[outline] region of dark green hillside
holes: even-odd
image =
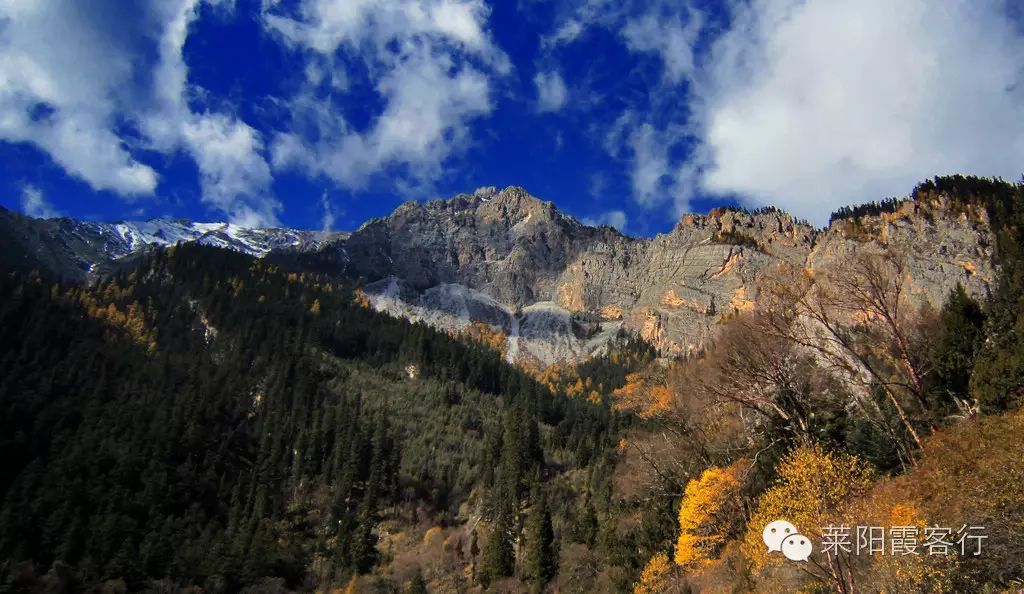
[[[10,273],[0,277],[0,560],[0,583],[29,589],[60,586],[75,590],[121,579],[130,590],[158,581],[229,592],[276,577],[295,590],[345,583],[350,573],[370,571],[380,560],[376,543],[380,521],[405,517],[414,506],[426,509],[439,522],[454,521],[459,505],[486,491],[501,491],[501,507],[517,518],[533,487],[557,470],[586,465],[608,444],[612,417],[607,407],[554,395],[491,350],[361,308],[346,289],[319,277],[284,272],[271,264],[232,252],[198,246],[180,246],[147,258],[133,271],[89,288],[52,284],[37,277]],[[511,427],[519,438],[508,443]]]

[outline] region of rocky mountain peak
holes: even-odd
[[[45,267],[81,275],[146,247],[193,240],[262,256],[277,250],[324,251],[337,272],[362,281],[371,304],[380,309],[455,331],[481,322],[508,336],[508,354],[544,364],[583,357],[602,348],[620,329],[639,334],[667,352],[684,352],[704,345],[725,317],[755,308],[763,280],[784,265],[799,269],[830,270],[862,251],[893,249],[907,256],[908,284],[916,298],[938,305],[958,281],[972,293],[983,294],[994,281],[993,238],[983,213],[938,196],[853,210],[821,230],[778,209],[717,208],[705,215],[684,215],[671,232],[648,239],[629,238],[607,227],[588,227],[518,186],[488,188],[442,200],[405,202],[386,217],[372,219],[350,235],[299,231],[245,229],[230,225],[167,221],[110,224],[34,219],[0,211],[0,223],[9,226],[9,236],[31,247],[18,253],[31,255],[30,267]]]

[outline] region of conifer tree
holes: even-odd
[[[532,582],[536,585],[542,585],[547,582],[558,572],[558,552],[550,513],[542,496],[535,496],[533,506],[528,516],[525,528],[524,540],[525,552],[522,573],[525,579]]]
[[[967,397],[976,353],[981,343],[985,318],[980,306],[965,290],[962,285],[958,284],[950,293],[940,315],[940,327],[929,354],[933,370],[933,380],[929,395],[932,405],[938,409],[949,411],[958,400]]]

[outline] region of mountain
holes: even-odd
[[[716,209],[705,215],[685,215],[671,232],[648,239],[631,238],[610,227],[588,226],[516,186],[499,191],[490,187],[444,200],[404,203],[386,217],[372,219],[350,234],[274,229],[249,229],[227,224],[161,220],[107,224],[60,219],[36,220],[5,211],[0,218],[3,241],[18,243],[23,267],[39,266],[74,279],[102,272],[126,257],[152,247],[187,242],[226,247],[252,255],[304,254],[322,270],[360,280],[366,298],[374,308],[450,331],[463,331],[482,323],[501,333],[509,359],[539,367],[584,358],[604,351],[621,331],[639,335],[669,355],[701,349],[724,319],[755,307],[764,279],[773,277],[779,265],[814,272],[833,270],[861,253],[890,250],[903,258],[909,296],[938,308],[957,282],[975,296],[987,296],[995,279],[992,249],[995,239],[983,206],[956,207],[944,195],[894,201],[885,211],[838,218],[825,229],[817,229],[779,210]]]
[[[556,471],[579,470],[610,445],[608,407],[551,393],[488,347],[364,309],[346,288],[320,276],[288,274],[266,260],[200,245],[185,245],[141,257],[133,266],[94,286],[40,282],[28,276],[0,275],[0,587],[4,591],[178,591],[174,584],[201,584],[207,592],[236,592],[274,575],[280,587],[255,591],[313,590],[317,584],[344,584],[352,574],[368,572],[393,545],[384,526],[415,530],[420,516],[445,525],[464,545],[452,553],[471,560],[470,533],[481,517],[482,490],[495,488],[495,468],[507,457],[502,477],[516,493],[540,482],[546,459]],[[468,576],[452,571],[448,591],[468,591]],[[515,431],[523,443],[502,444],[503,435]]]
[[[541,364],[581,358],[602,348],[621,329],[641,336],[668,353],[682,353],[701,347],[723,318],[754,307],[763,277],[781,264],[812,270],[830,270],[860,252],[890,249],[905,255],[910,293],[938,307],[958,281],[974,295],[986,295],[995,279],[991,250],[994,240],[983,207],[961,214],[941,198],[926,202],[908,199],[894,212],[861,217],[855,233],[843,219],[820,231],[774,208],[753,213],[719,208],[706,215],[685,215],[671,232],[651,239],[629,238],[609,227],[588,227],[515,186],[498,192],[492,189],[423,204],[407,202],[388,217],[372,220],[344,240],[348,274],[368,280],[365,290],[372,304],[379,309],[455,330],[479,321],[501,329],[508,337],[508,352],[514,357],[534,358]]]
[[[0,591],[38,592],[205,591],[493,592],[853,591],[859,588],[912,592],[1010,591],[1024,578],[1024,499],[1020,494],[1024,385],[1024,184],[957,176],[920,184],[911,198],[840,209],[826,229],[815,229],[777,210],[722,209],[683,218],[670,233],[646,240],[584,225],[520,189],[488,190],[424,204],[411,203],[348,234],[331,235],[166,221],[105,226],[62,219],[40,221],[5,212],[0,281]],[[852,521],[874,526],[972,527],[983,554],[841,555],[815,543],[811,556],[818,573],[764,551],[764,526],[780,516],[805,531]],[[526,366],[586,356],[585,361],[538,370]],[[373,311],[367,303],[427,324]],[[700,356],[671,356],[698,347]]]
[[[264,256],[272,251],[291,250],[312,250],[345,234],[285,229],[263,229],[242,227],[227,223],[198,223],[180,219],[174,220],[125,221],[113,223],[100,223],[66,218],[36,219],[0,208],[0,239],[4,244],[5,264],[13,268],[46,270],[68,280],[80,280],[110,271],[112,265],[131,256],[156,248],[183,243],[191,243],[226,248],[254,256]]]

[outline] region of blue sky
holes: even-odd
[[[616,0],[171,0],[128,4],[121,0],[0,0],[0,204],[39,216],[66,215],[94,219],[174,217],[308,228],[352,229],[369,217],[384,215],[405,200],[450,196],[482,186],[520,185],[583,220],[612,224],[634,235],[668,231],[683,212],[703,212],[719,204],[776,205],[821,225],[837,206],[907,193],[919,179],[953,171],[1018,179],[1024,170],[1024,41],[1019,5],[999,0],[878,0],[681,2]]]

